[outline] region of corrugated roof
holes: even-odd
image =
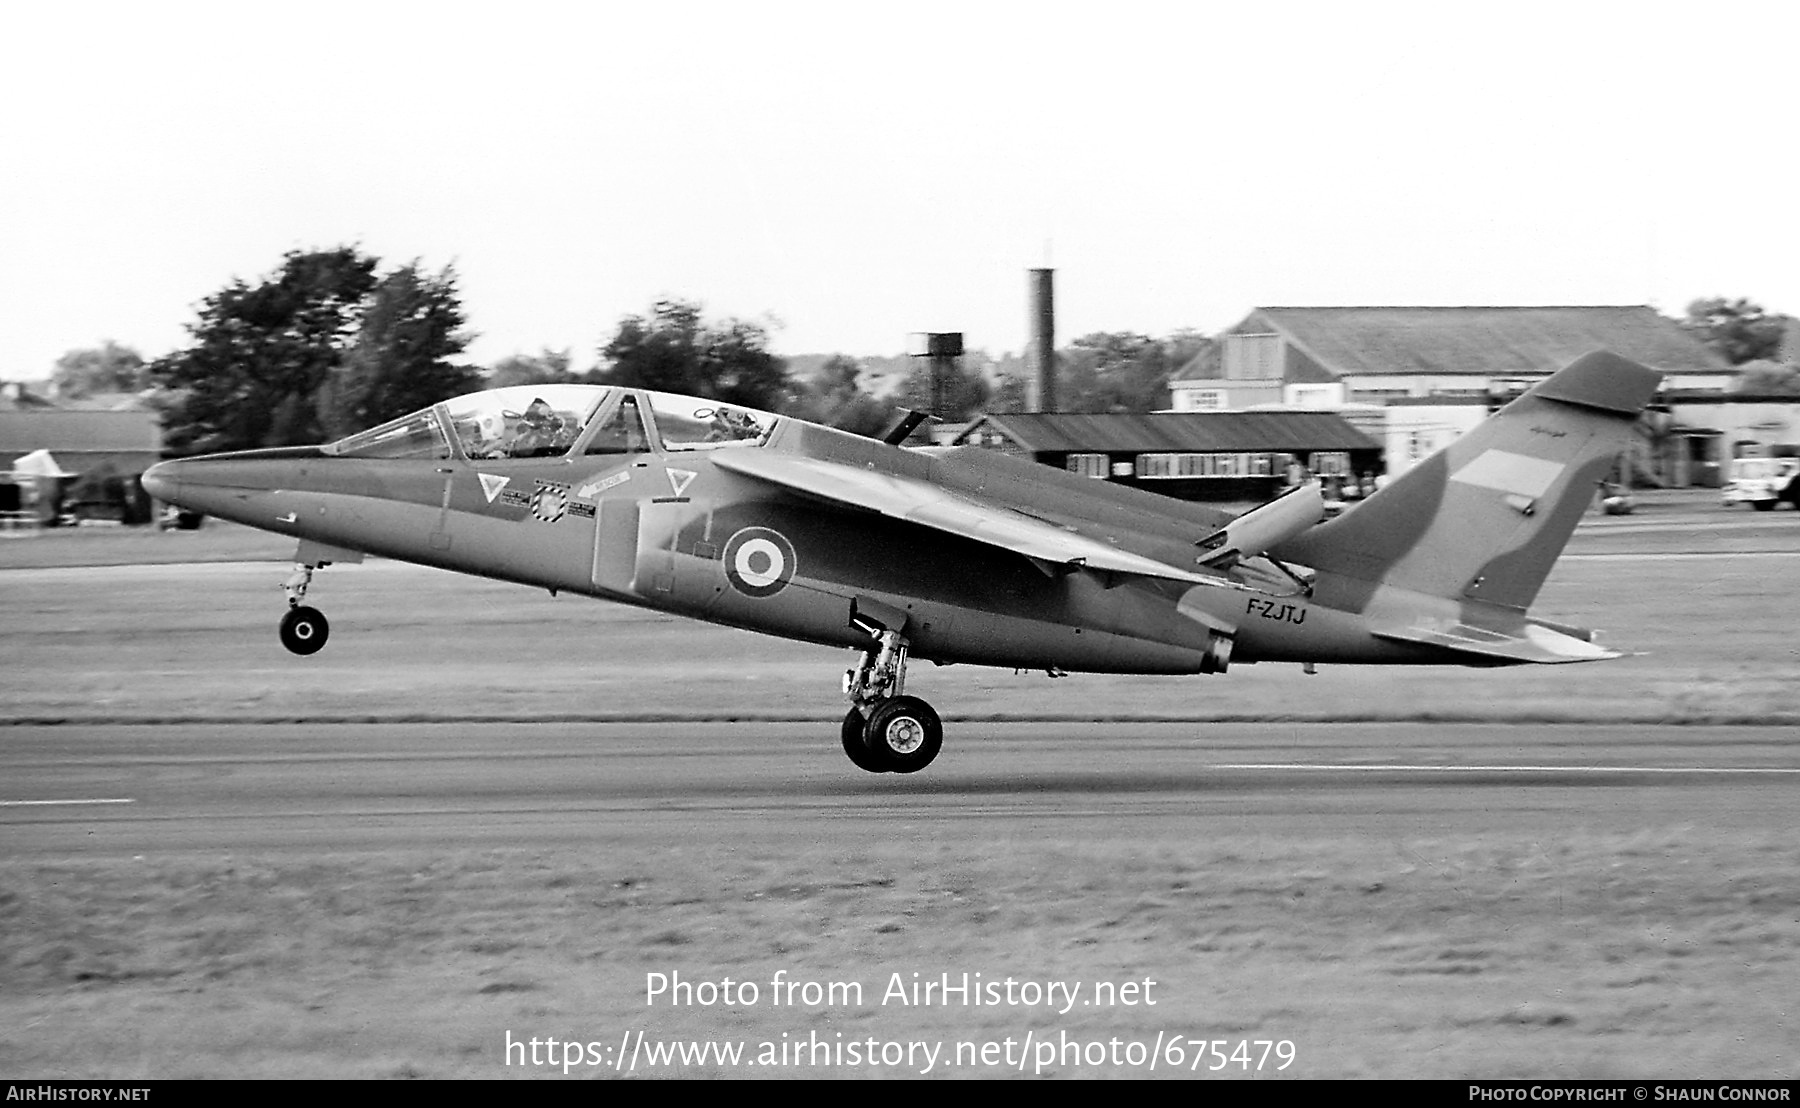
[[[1649,306],[1571,306],[1565,307],[1258,307],[1234,332],[1248,333],[1258,330],[1259,316],[1336,375],[1428,373],[1500,376],[1549,374],[1592,351],[1605,349],[1663,372],[1717,372],[1729,370],[1727,361]]]
[[[161,452],[162,432],[157,414],[149,411],[103,411],[33,410],[29,411],[0,411],[0,451],[22,453],[45,448],[54,452],[85,451],[136,451]]]
[[[1033,452],[1271,451],[1380,449],[1379,445],[1335,414],[1316,412],[1186,412],[1182,413],[1110,413],[1094,414],[1044,413],[988,415],[971,429],[988,422]]]
[[[23,382],[0,382],[0,411],[53,409],[58,406],[52,401],[37,394],[32,384]]]

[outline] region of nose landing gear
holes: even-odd
[[[282,586],[287,595],[290,610],[285,614],[279,626],[279,637],[284,647],[294,654],[303,656],[315,653],[325,645],[329,635],[329,622],[321,612],[303,603],[315,566],[301,563]]]

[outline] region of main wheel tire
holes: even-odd
[[[1770,511],[1774,510],[1778,502],[1773,499],[1751,501],[1753,508],[1759,511]]]
[[[842,744],[845,753],[856,766],[866,771],[874,773],[886,772],[887,767],[876,762],[865,740],[866,720],[859,710],[851,709],[843,721],[842,730]]]
[[[312,607],[300,606],[292,609],[284,616],[280,624],[279,633],[282,644],[291,652],[298,655],[309,655],[315,653],[325,645],[329,635],[329,623],[324,615]]]
[[[882,701],[869,716],[863,735],[870,756],[887,770],[899,773],[911,773],[926,768],[938,754],[942,741],[942,726],[938,716],[928,703],[916,697],[900,696]]]

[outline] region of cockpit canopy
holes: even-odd
[[[758,446],[767,440],[778,419],[772,414],[722,402],[666,393],[590,385],[546,384],[513,386],[461,396],[348,437],[325,447],[325,453],[340,457],[441,459],[459,455],[472,461],[694,450]]]

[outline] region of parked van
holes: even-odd
[[[1738,503],[1748,503],[1758,510],[1772,510],[1783,500],[1800,509],[1800,457],[1747,457],[1732,460],[1728,472],[1728,479],[1722,487],[1722,503],[1726,508]]]

